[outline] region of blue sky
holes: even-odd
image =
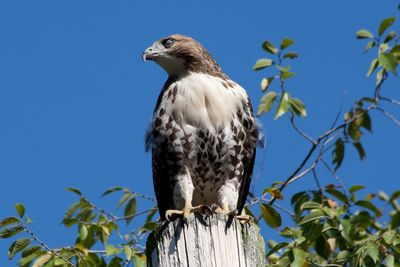
[[[75,232],[60,225],[63,214],[76,197],[64,190],[65,187],[78,187],[95,202],[111,210],[116,206],[116,202],[101,199],[100,194],[110,186],[121,185],[153,196],[150,155],[144,152],[144,133],[149,123],[159,91],[167,76],[155,63],[143,64],[140,58],[141,52],[160,37],[175,33],[190,35],[202,43],[213,55],[228,75],[246,88],[255,106],[261,96],[259,81],[270,72],[254,72],[251,67],[258,58],[266,55],[259,47],[265,39],[278,43],[283,37],[289,36],[295,40],[294,48],[301,56],[292,64],[296,75],[288,84],[288,90],[305,102],[309,116],[298,124],[313,137],[329,128],[343,96],[345,110],[358,98],[372,92],[374,81],[365,75],[373,55],[362,55],[364,43],[355,39],[355,32],[362,27],[376,32],[380,19],[398,14],[396,1],[316,1],[210,1],[185,2],[181,1],[38,1],[0,1],[0,180],[0,217],[14,214],[14,203],[23,202],[34,222],[32,227],[40,237],[54,247],[70,244],[75,239]],[[400,146],[399,135],[400,129],[380,114],[373,114],[373,133],[363,136],[368,158],[361,163],[355,152],[350,149],[339,175],[347,186],[360,183],[368,185],[365,193],[382,189],[388,192],[398,189],[399,179],[398,169]],[[258,154],[253,185],[257,193],[272,182],[286,178],[304,157],[309,145],[290,129],[287,117],[275,121],[269,116],[261,118],[268,141],[268,148]],[[384,95],[400,99],[399,80],[393,77],[385,86]],[[285,193],[289,199],[290,194],[301,189],[315,187],[311,177],[307,177],[292,185]],[[2,266],[16,266],[7,260],[6,249],[11,242],[0,240],[0,262]],[[320,169],[321,179],[324,183],[335,181]],[[274,230],[264,227],[263,232],[266,238],[275,236]]]

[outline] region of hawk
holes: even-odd
[[[163,220],[178,216],[188,217],[192,212],[206,212],[207,208],[218,214],[239,215],[244,207],[251,180],[256,153],[256,145],[258,137],[258,129],[249,98],[245,90],[238,84],[229,78],[210,54],[201,44],[189,37],[177,33],[168,37],[160,39],[144,51],[142,57],[144,61],[153,60],[168,73],[168,78],[161,90],[154,111],[150,128],[146,136],[146,143],[152,150],[153,183],[161,219]]]

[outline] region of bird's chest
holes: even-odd
[[[224,87],[220,78],[210,76],[203,74],[191,74],[173,83],[164,91],[159,108],[163,110],[167,116],[170,116],[176,123],[182,127],[189,126],[200,128],[216,128],[228,126],[236,110],[243,100],[241,92],[236,89],[228,89]]]

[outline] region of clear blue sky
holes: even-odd
[[[150,155],[145,153],[143,139],[160,89],[167,76],[155,63],[143,64],[140,58],[141,52],[157,39],[175,32],[192,36],[203,44],[214,56],[229,76],[245,87],[256,106],[261,95],[259,82],[269,72],[254,72],[251,68],[256,59],[265,55],[260,46],[263,40],[268,39],[276,43],[287,35],[296,41],[293,47],[301,56],[292,66],[297,74],[288,84],[288,90],[305,101],[309,116],[300,122],[300,126],[311,135],[316,136],[329,127],[337,111],[342,97],[345,91],[344,108],[348,107],[358,98],[372,91],[374,81],[365,78],[372,55],[362,55],[364,43],[355,39],[355,32],[361,28],[368,28],[375,32],[381,18],[399,14],[396,7],[399,1],[310,1],[171,1],[39,1],[1,1],[0,7],[0,217],[14,214],[14,203],[23,202],[34,222],[32,227],[40,237],[54,247],[72,243],[76,232],[60,225],[63,213],[76,198],[63,189],[70,186],[79,188],[96,203],[113,210],[117,202],[103,200],[99,196],[108,186],[121,185],[153,196]],[[348,150],[347,157],[339,174],[346,185],[367,184],[365,193],[381,189],[391,192],[399,188],[399,175],[400,129],[380,115],[373,116],[373,134],[366,134],[364,140],[368,158],[361,163],[352,149]],[[267,150],[259,152],[253,185],[257,193],[274,181],[284,179],[293,171],[305,154],[309,146],[289,126],[287,117],[274,122],[270,115],[262,119],[268,142]],[[314,188],[313,179],[308,177],[292,185],[285,193],[288,199],[290,194],[302,188]],[[385,85],[384,94],[400,99],[399,80],[393,79]],[[6,250],[11,241],[0,240],[0,266],[16,266],[7,260]],[[320,171],[323,182],[333,182],[326,172]],[[264,227],[265,237],[275,236],[274,230]]]

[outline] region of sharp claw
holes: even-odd
[[[212,215],[212,210],[209,206],[205,205],[203,206],[204,212],[205,214]]]
[[[252,223],[254,220],[254,218],[248,215],[238,215],[234,216],[235,218],[235,219],[239,220],[240,223],[245,224],[245,223],[248,224]]]
[[[221,208],[216,204],[215,203],[211,205],[211,211],[214,212],[216,212],[214,211]]]

